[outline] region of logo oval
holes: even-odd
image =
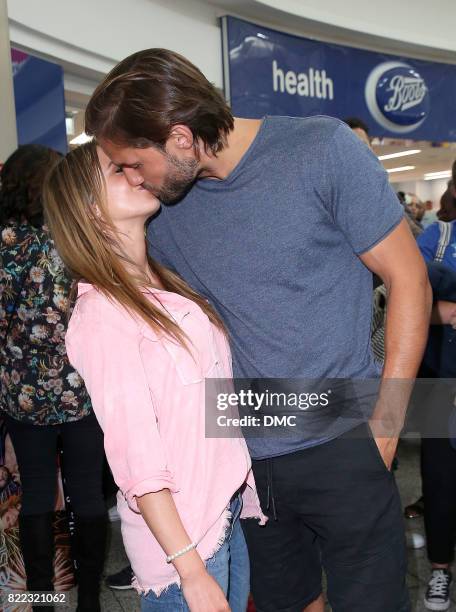
[[[429,91],[423,78],[412,66],[401,62],[384,62],[372,70],[366,82],[365,93],[366,103],[373,118],[383,127],[395,133],[405,133],[410,132],[420,126],[429,114],[430,106],[430,98]]]

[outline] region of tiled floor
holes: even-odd
[[[419,466],[419,446],[417,441],[402,441],[399,450],[399,469],[396,473],[398,483],[404,504],[416,500],[420,493]],[[429,569],[424,548],[420,550],[409,550],[409,562],[408,581],[412,603],[412,612],[419,612],[424,611],[423,598]],[[103,587],[102,592],[102,612],[136,612],[140,610],[138,597],[134,591],[115,592]],[[106,573],[111,573],[119,570],[127,563],[121,540],[119,523],[113,523],[112,528],[112,534],[106,568]],[[407,521],[407,531],[417,531],[423,534],[422,519]],[[453,593],[451,610],[456,612],[456,587]],[[75,602],[76,595],[73,590],[70,594],[70,601]],[[76,605],[70,605],[71,612],[75,610]]]

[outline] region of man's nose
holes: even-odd
[[[142,184],[144,182],[144,178],[138,170],[134,168],[130,168],[124,167],[123,170],[125,176],[130,185],[134,186],[138,186]]]

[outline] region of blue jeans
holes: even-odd
[[[239,518],[242,506],[242,499],[239,494],[231,503],[232,521],[224,543],[221,547],[211,558],[206,561],[206,568],[208,572],[218,583],[228,600],[232,612],[246,612],[250,583],[249,557],[242,529],[240,525]],[[179,585],[173,584],[157,597],[153,591],[141,596],[141,612],[190,612]]]

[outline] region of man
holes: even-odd
[[[426,200],[424,204],[424,214],[421,220],[421,223],[424,229],[425,229],[430,225],[438,220],[436,212],[433,208],[433,202],[430,200]]]
[[[414,194],[406,194],[407,205],[416,223],[423,229],[422,222],[425,212],[425,204]]]
[[[372,149],[368,133],[370,132],[366,123],[360,119],[355,117],[345,118],[344,121],[360,139],[362,141],[371,149]]]
[[[423,231],[423,230],[417,223],[411,211],[408,206],[407,202],[407,198],[408,194],[407,194],[402,191],[398,191],[397,196],[401,205],[403,208],[405,215],[405,219],[408,224],[413,235],[416,239]]]
[[[130,183],[150,190],[166,205],[148,227],[151,255],[183,276],[198,291],[211,300],[225,322],[232,345],[235,377],[262,379],[372,378],[378,375],[369,347],[373,271],[382,278],[389,292],[386,358],[380,395],[371,424],[382,422],[386,414],[394,422],[395,434],[379,431],[375,439],[349,436],[357,423],[342,416],[321,432],[317,413],[310,414],[308,429],[298,436],[248,439],[256,482],[264,511],[271,517],[263,529],[246,520],[245,530],[251,558],[252,590],[258,612],[321,612],[321,566],[326,570],[329,600],[334,612],[391,612],[406,609],[404,536],[399,498],[390,468],[409,393],[392,406],[383,383],[391,379],[414,379],[424,347],[430,308],[430,295],[425,266],[404,220],[401,208],[377,159],[341,121],[325,117],[299,118],[269,117],[259,120],[233,118],[224,100],[197,68],[181,56],[167,50],[153,49],[136,53],[119,64],[95,91],[86,112],[86,131],[93,135]]]

